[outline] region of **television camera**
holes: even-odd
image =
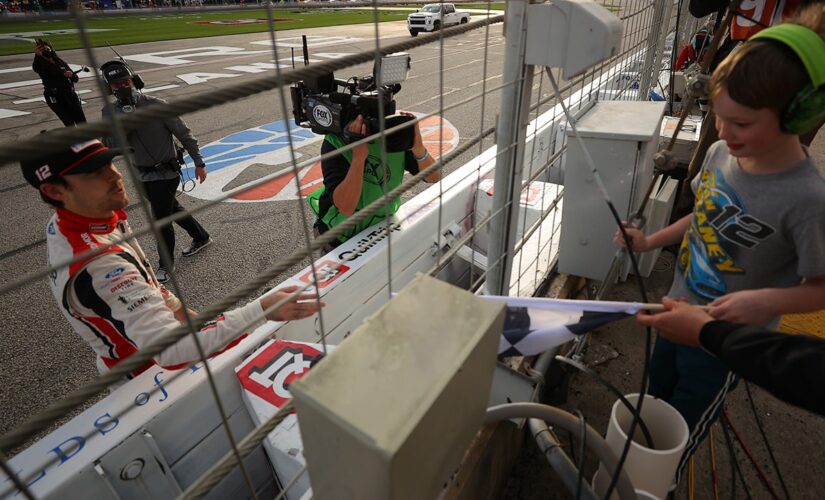
[[[397,53],[385,56],[375,65],[373,75],[361,77],[352,77],[347,80],[336,79],[332,73],[313,78],[308,78],[291,86],[290,90],[294,119],[299,126],[310,129],[317,134],[337,134],[349,143],[363,138],[363,135],[351,133],[346,128],[360,114],[364,119],[367,137],[380,131],[380,120],[383,114],[386,129],[408,121],[410,117],[395,114],[396,104],[393,98],[401,89],[400,83],[405,80],[410,64],[409,54]],[[412,128],[405,128],[387,137],[387,151],[402,151],[412,146]],[[304,62],[308,65],[308,55],[304,44]]]

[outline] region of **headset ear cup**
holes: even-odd
[[[136,89],[139,90],[143,89],[145,87],[145,83],[139,75],[133,72],[132,77],[132,81]]]
[[[783,116],[782,125],[783,131],[796,135],[801,135],[806,133],[813,129],[825,121],[825,86],[815,89],[809,84],[796,94],[787,108]]]

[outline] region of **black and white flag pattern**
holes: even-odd
[[[567,342],[580,335],[613,321],[636,314],[643,307],[642,303],[552,299],[496,296],[480,296],[484,298],[507,302],[507,312],[498,352],[499,357],[536,355]]]

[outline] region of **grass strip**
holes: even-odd
[[[105,47],[108,42],[113,46],[160,41],[263,32],[267,32],[266,11],[262,9],[247,9],[236,11],[185,13],[174,16],[147,15],[142,17],[91,18],[87,20],[87,26],[92,44],[97,47]],[[373,12],[368,10],[328,9],[298,9],[282,10],[274,11],[276,31],[285,30],[368,23],[373,22]],[[39,32],[45,33],[77,28],[71,20],[41,20],[25,23],[18,23],[0,26],[0,34]],[[43,34],[43,38],[47,39],[58,51],[82,47],[80,37],[76,34]],[[0,46],[0,55],[29,53],[33,50],[29,43],[5,43]],[[379,10],[380,22],[404,20],[410,11]]]

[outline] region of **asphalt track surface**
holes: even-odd
[[[0,332],[0,382],[4,388],[0,397],[0,432],[5,432],[25,418],[96,375],[93,353],[62,318],[44,277],[0,297],[0,311],[4,319]],[[304,244],[302,210],[311,222],[311,213],[301,201],[293,200],[260,203],[222,203],[196,216],[215,238],[214,244],[192,258],[180,258],[180,251],[190,243],[186,233],[177,228],[177,273],[185,298],[196,310],[216,301]],[[487,39],[483,28],[444,41],[443,48],[436,43],[411,50],[412,68],[397,99],[399,109],[428,114],[439,110],[439,87],[443,86],[444,106],[481,93],[484,47],[488,50],[487,88],[500,84],[504,49],[500,25],[493,25]],[[0,171],[0,283],[6,284],[43,268],[46,262],[45,225],[52,211],[24,181],[17,165],[2,165]],[[132,67],[141,74],[149,88],[179,85],[152,94],[170,100],[206,89],[227,86],[258,76],[252,73],[188,86],[177,76],[183,73],[227,72],[226,67],[273,60],[270,52],[194,58],[179,67],[131,61]],[[282,118],[277,91],[269,91],[249,98],[184,116],[202,146],[233,133]],[[0,88],[0,108],[30,112],[26,115],[0,119],[3,142],[26,138],[45,130],[63,126],[43,102],[13,103],[42,96],[40,83],[16,88]],[[267,33],[131,45],[118,48],[123,56],[210,46],[236,47],[245,50],[267,50],[251,42],[268,40]],[[447,119],[458,129],[462,142],[495,125],[500,93],[494,90],[488,93],[482,128],[480,99],[444,113]],[[352,53],[375,48],[374,27],[370,24],[305,30],[303,34],[359,38],[310,51]],[[2,72],[6,69],[31,66],[32,55],[0,57],[0,85],[37,77],[33,72]],[[98,120],[103,101],[91,79],[83,79],[76,88],[93,92],[82,94],[87,119]],[[386,44],[410,38],[404,22],[380,23],[380,43]],[[132,227],[138,230],[147,226],[140,201],[127,175],[126,181],[131,200],[129,211]],[[59,54],[70,64],[89,64],[81,49]],[[249,181],[272,171],[272,166],[251,166],[241,176]],[[372,65],[362,65],[336,73],[337,78],[369,74]],[[157,263],[154,239],[150,236],[139,239],[153,264]],[[473,148],[447,167],[447,172],[476,156],[480,149]],[[183,193],[181,203],[190,210],[204,202]],[[109,48],[95,48],[99,63],[114,56]],[[272,286],[306,266],[306,261],[273,281]],[[318,153],[320,142],[298,151],[310,155]],[[279,38],[301,34],[289,30],[278,34]],[[483,143],[485,148],[492,145],[492,137]],[[288,48],[277,57],[289,57]],[[443,50],[443,73],[440,63]]]

